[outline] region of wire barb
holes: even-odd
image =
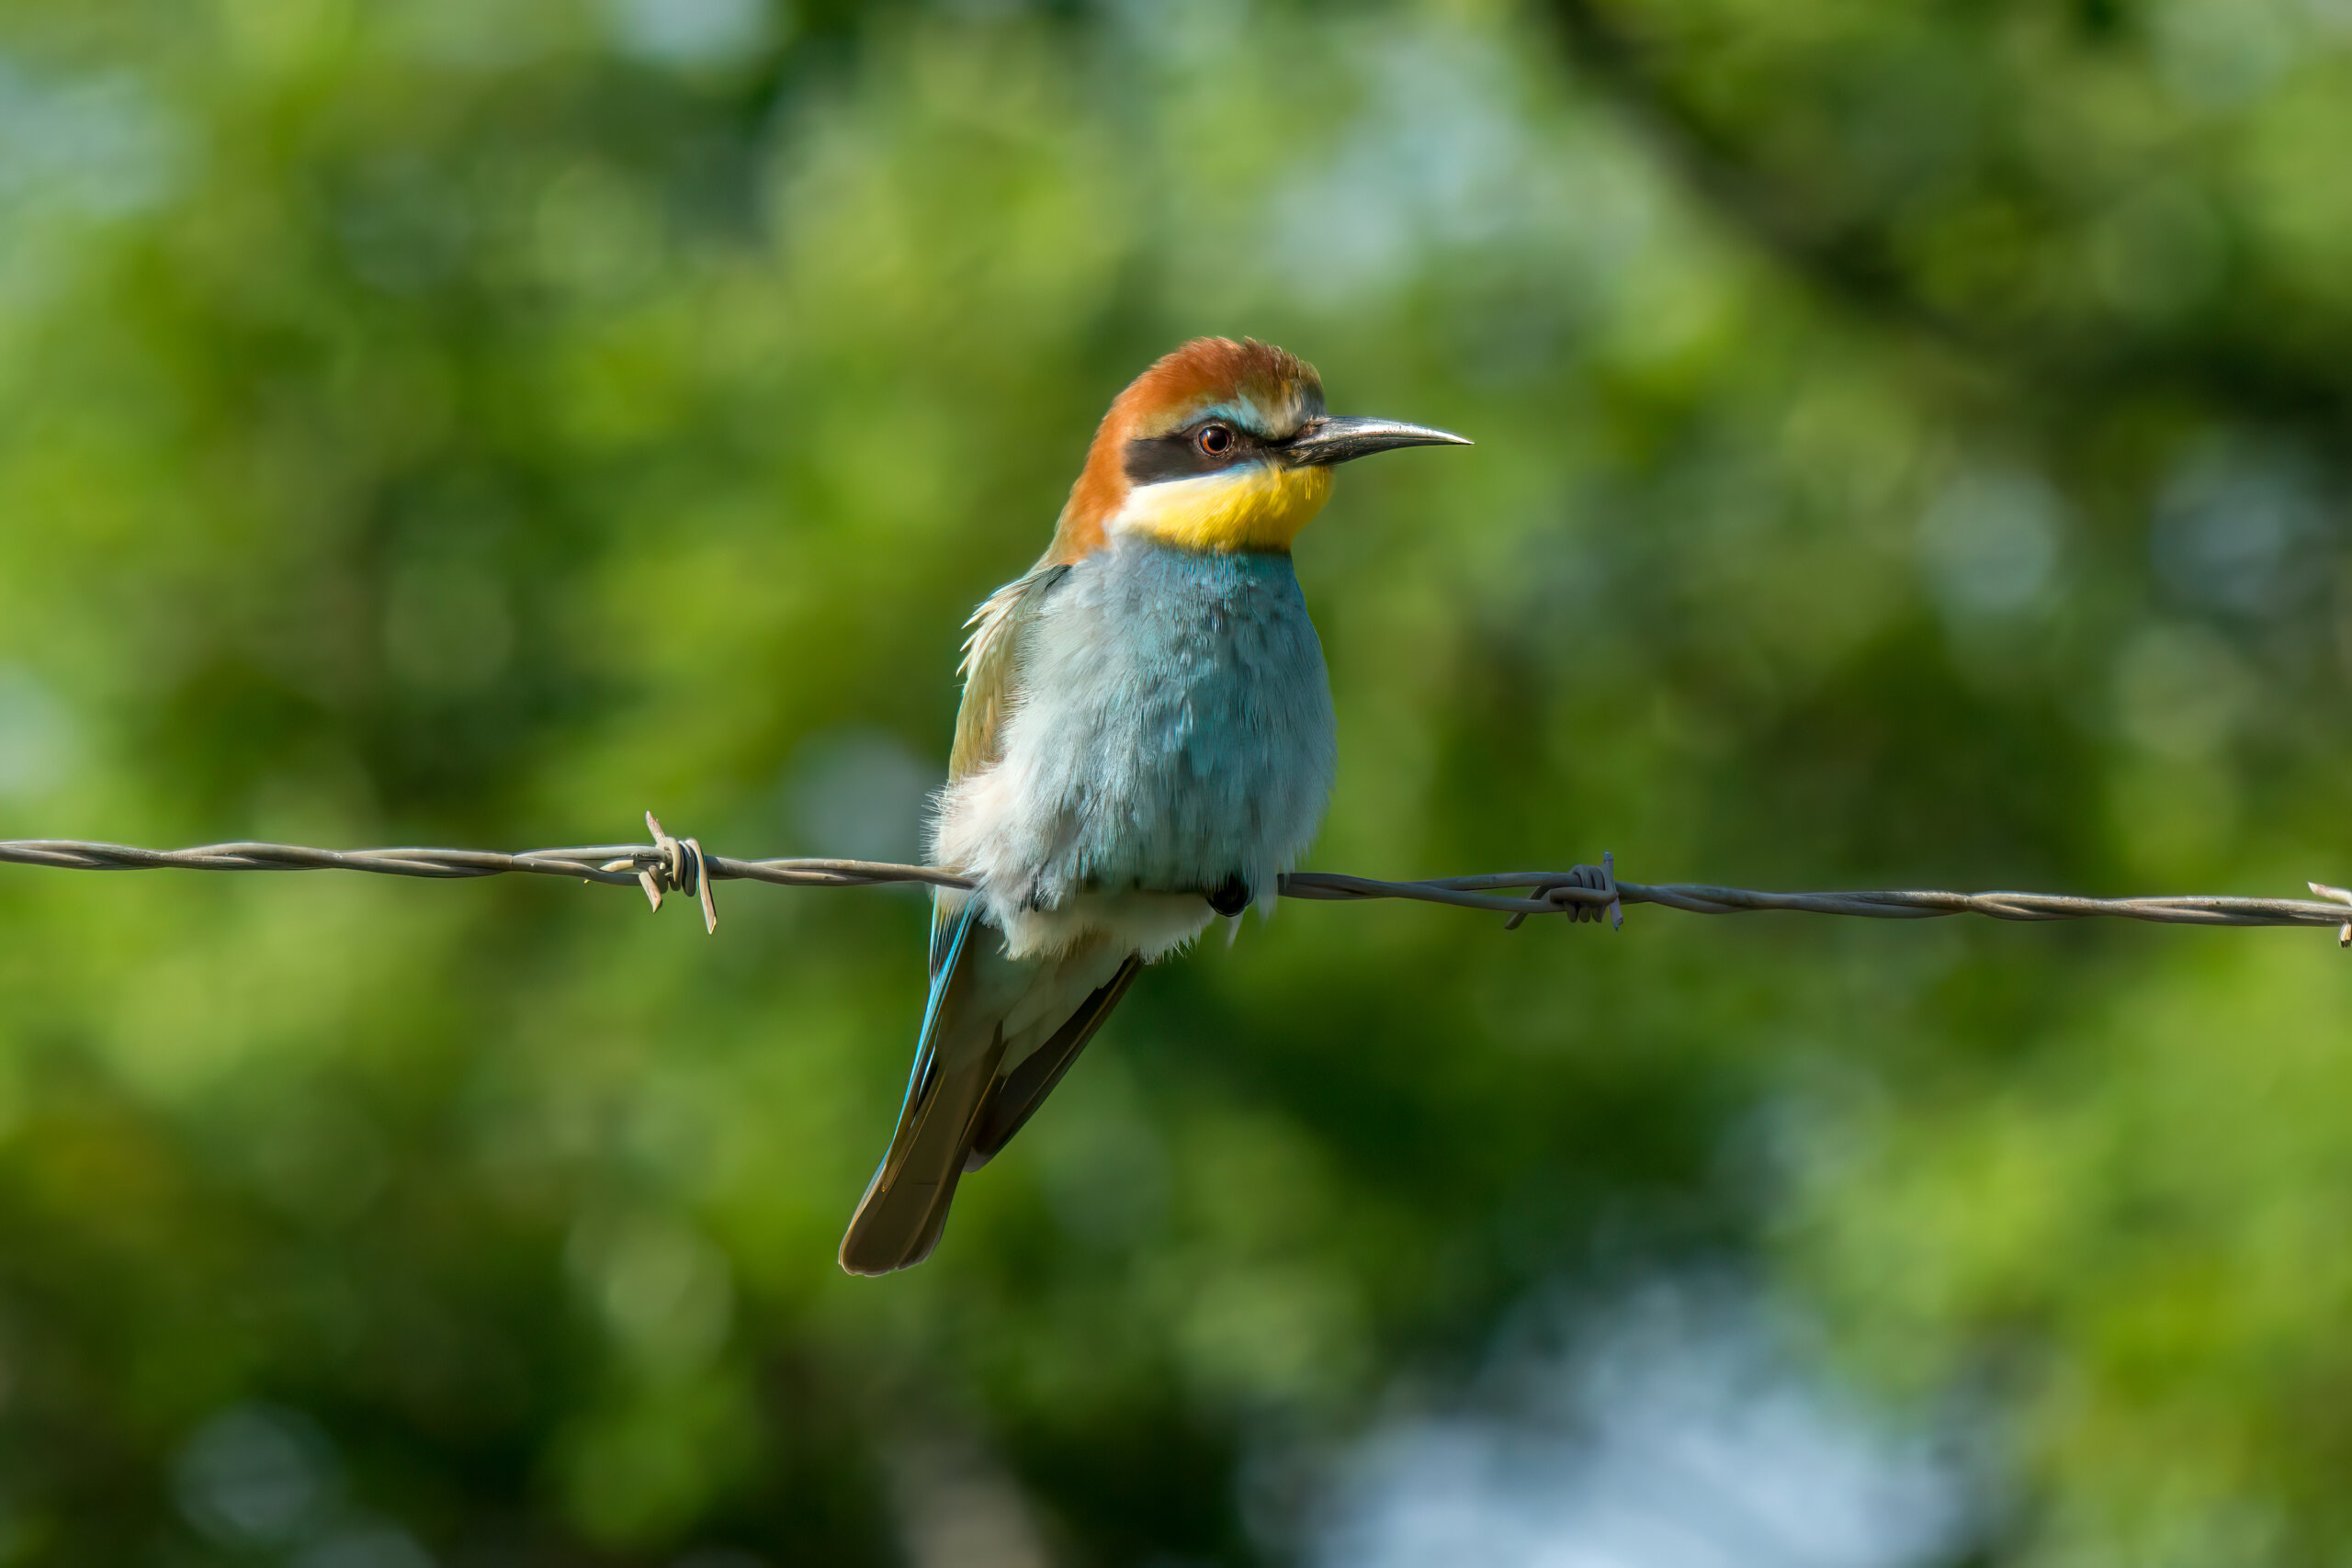
[[[2314,895],[2352,906],[2352,891],[2314,882],[2306,885]],[[2339,947],[2352,948],[2352,920],[2348,920],[2338,929]]]
[[[2116,917],[2174,925],[2334,927],[2341,945],[2352,948],[2352,891],[2314,882],[2307,886],[2325,902],[2198,895],[2106,899],[2009,891],[1970,893],[1931,890],[1774,892],[1692,884],[1645,885],[1617,880],[1611,852],[1599,864],[1557,872],[1503,873],[1394,883],[1335,873],[1297,872],[1282,874],[1270,895],[1324,901],[1399,899],[1504,913],[1513,928],[1530,915],[1562,914],[1573,921],[1607,918],[1621,930],[1624,905],[1645,904],[1711,915],[1776,911],[1895,919],[1934,919],[1966,913],[2021,922]],[[347,871],[424,878],[464,878],[514,874],[553,875],[640,887],[657,911],[666,891],[684,892],[699,898],[707,931],[716,932],[715,882],[749,879],[790,886],[866,886],[898,883],[967,891],[975,885],[956,873],[934,867],[832,859],[734,860],[706,852],[696,839],[673,837],[648,812],[651,845],[602,845],[507,853],[456,849],[393,848],[342,852],[271,843],[232,842],[172,852],[71,840],[0,840],[0,863],[78,870]]]
[[[651,854],[639,852],[606,862],[602,869],[610,872],[632,872],[654,911],[659,913],[665,892],[673,889],[698,895],[707,934],[715,935],[717,920],[711,874],[697,839],[680,839],[668,834],[651,810],[645,812],[645,820],[654,842]]]
[[[717,918],[710,877],[706,871],[704,855],[697,840],[693,838],[678,839],[668,834],[650,809],[644,814],[647,826],[662,860],[656,864],[639,867],[639,878],[656,913],[659,909],[664,886],[699,897],[707,933],[715,935]]]
[[[1566,914],[1572,923],[1600,920],[1604,908],[1615,930],[1623,930],[1623,917],[1613,872],[1613,853],[1604,851],[1600,866],[1579,865],[1572,868],[1564,877],[1538,882],[1529,897]],[[1605,899],[1589,901],[1572,897],[1557,897],[1554,896],[1570,889],[1589,890],[1606,895]],[[1512,914],[1505,924],[1505,931],[1518,930],[1531,910]]]

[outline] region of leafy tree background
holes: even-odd
[[[1611,0],[887,5],[753,0],[14,0],[0,7],[0,835],[531,845],[631,839],[644,807],[728,852],[906,854],[947,746],[961,616],[1036,553],[1103,403],[1146,359],[1193,333],[1254,333],[1315,359],[1339,408],[1442,423],[1480,444],[1352,469],[1299,550],[1341,715],[1342,782],[1314,864],[1394,876],[1597,859],[1645,880],[2286,893],[2352,872],[2346,800],[2352,615],[2343,449],[2352,367],[2352,13],[2338,0]],[[1408,908],[1301,906],[1149,974],[1039,1122],[967,1192],[935,1260],[884,1283],[840,1277],[832,1247],[888,1130],[922,999],[919,897],[727,887],[719,937],[605,891],[322,877],[92,876],[0,870],[0,1562],[492,1564],[951,1562],[984,1539],[1075,1564],[1342,1560],[1317,1525],[1356,1438],[1396,1412],[1476,1404],[1513,1324],[1667,1279],[1736,1279],[1807,1330],[1821,1376],[1963,1454],[1971,1504],[1945,1557],[2014,1563],[2312,1562],[2351,1529],[2352,968],[2311,934],[1696,919],[1636,909],[1622,934]]]

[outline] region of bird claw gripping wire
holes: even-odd
[[[605,863],[607,871],[634,870],[653,910],[659,912],[665,891],[673,890],[698,896],[707,932],[715,935],[717,920],[712,884],[703,850],[695,837],[680,839],[668,834],[650,809],[644,817],[655,847],[652,855],[619,859]]]
[[[1528,891],[1528,897],[1551,904],[1566,914],[1571,922],[1600,921],[1605,909],[1614,930],[1622,930],[1624,916],[1613,873],[1613,852],[1605,851],[1600,866],[1579,865],[1571,868],[1563,877],[1537,884]],[[1607,893],[1606,900],[1568,899],[1555,897],[1555,891],[1571,888]],[[1516,930],[1526,917],[1523,913],[1512,915],[1506,922],[1506,930]]]
[[[2311,881],[2307,886],[2313,894],[2323,897],[2352,906],[2352,891]],[[2341,947],[2352,948],[2352,919],[2339,928],[2339,943]]]

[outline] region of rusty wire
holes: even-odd
[[[2321,901],[2199,895],[2106,898],[2007,891],[1974,893],[1928,890],[1770,892],[1698,884],[1647,885],[1616,880],[1612,856],[1603,854],[1601,865],[1562,872],[1519,872],[1398,882],[1318,872],[1294,872],[1279,878],[1280,896],[1310,900],[1404,899],[1507,914],[1513,928],[1532,914],[1622,922],[1624,905],[1650,904],[1702,915],[1782,911],[1910,920],[1969,913],[2021,922],[2108,917],[2191,925],[2336,927],[2340,944],[2352,947],[2352,891],[2314,882],[2307,885]],[[78,870],[349,871],[425,878],[467,878],[514,874],[574,876],[586,882],[639,886],[656,910],[668,890],[697,897],[708,930],[717,925],[712,883],[745,879],[791,886],[863,886],[900,883],[967,890],[969,881],[940,868],[842,859],[738,860],[704,852],[696,839],[673,837],[648,812],[651,844],[585,846],[510,853],[451,849],[393,848],[341,852],[271,843],[232,842],[171,852],[68,840],[0,840],[0,863]]]

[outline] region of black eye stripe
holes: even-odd
[[[1130,439],[1124,447],[1123,466],[1129,482],[1138,485],[1215,473],[1257,458],[1272,443],[1226,420],[1204,420],[1161,436]],[[1222,453],[1204,450],[1200,437],[1211,425],[1230,433],[1231,443]]]

